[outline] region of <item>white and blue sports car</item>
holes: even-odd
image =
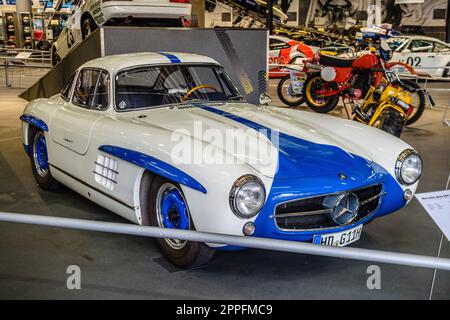
[[[22,115],[24,147],[31,160],[32,169],[39,186],[46,190],[55,188],[61,183],[100,205],[137,224],[215,233],[310,242],[320,245],[345,246],[359,239],[364,224],[401,209],[413,198],[422,172],[421,157],[406,143],[379,130],[353,122],[313,113],[246,103],[221,66],[214,60],[204,56],[181,53],[142,53],[106,57],[93,60],[80,67],[71,77],[60,94],[47,99],[38,99],[29,103]],[[205,244],[173,239],[158,239],[158,243],[164,254],[172,263],[182,267],[198,265],[210,259],[216,249],[239,249],[220,244]]]

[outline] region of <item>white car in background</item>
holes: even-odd
[[[190,0],[85,0],[75,0],[69,17],[66,26],[62,31],[58,38],[54,43],[52,49],[52,62],[54,66],[70,52],[73,47],[84,40],[91,33],[100,26],[109,25],[144,26],[173,27],[185,27],[190,25],[191,7]]]
[[[429,74],[434,77],[450,77],[450,45],[438,39],[424,36],[401,36],[399,37],[394,37],[389,39],[388,42],[394,51],[392,62],[396,62],[397,61],[406,63],[411,66],[417,71]]]

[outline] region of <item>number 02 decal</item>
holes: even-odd
[[[413,58],[414,57],[410,57],[408,58],[406,63],[411,66],[414,67],[418,67],[420,66],[422,61],[421,57],[417,57]]]

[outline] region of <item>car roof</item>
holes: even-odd
[[[220,65],[217,61],[206,56],[196,54],[175,52],[143,52],[141,53],[136,53],[112,55],[94,59],[82,65],[81,68],[87,67],[104,69],[114,73],[121,70],[137,66],[148,65],[152,65],[176,63],[194,63],[215,64]]]
[[[392,38],[405,38],[413,40],[424,40],[438,42],[446,44],[445,42],[437,38],[430,37],[426,36],[418,35],[400,35]]]
[[[278,35],[270,35],[269,38],[272,39],[276,39],[284,42],[288,42],[293,41],[293,40],[287,37]]]

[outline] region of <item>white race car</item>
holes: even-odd
[[[189,26],[191,15],[191,7],[190,0],[112,0],[75,0],[73,4],[72,11],[64,28],[58,38],[54,43],[52,49],[52,62],[54,66],[71,51],[73,47],[84,40],[87,36],[100,26],[105,25],[149,26],[166,27],[184,27]]]
[[[428,74],[435,77],[450,77],[450,45],[438,39],[422,36],[401,36],[399,37],[393,37],[388,40],[388,42],[394,51],[392,62],[401,62],[406,63],[411,66],[417,71]]]
[[[345,246],[358,240],[364,224],[394,212],[407,205],[414,195],[422,172],[421,157],[406,143],[377,129],[350,121],[308,112],[246,103],[222,67],[214,60],[204,56],[182,53],[140,53],[99,58],[82,65],[72,76],[60,94],[47,99],[38,99],[29,103],[21,116],[24,147],[31,160],[32,171],[40,187],[46,190],[55,188],[59,182],[71,188],[85,197],[137,224],[224,234],[312,242],[319,245]],[[159,239],[157,243],[166,257],[177,266],[186,267],[202,264],[213,256],[214,249],[238,249],[221,244],[205,244],[173,239]]]

